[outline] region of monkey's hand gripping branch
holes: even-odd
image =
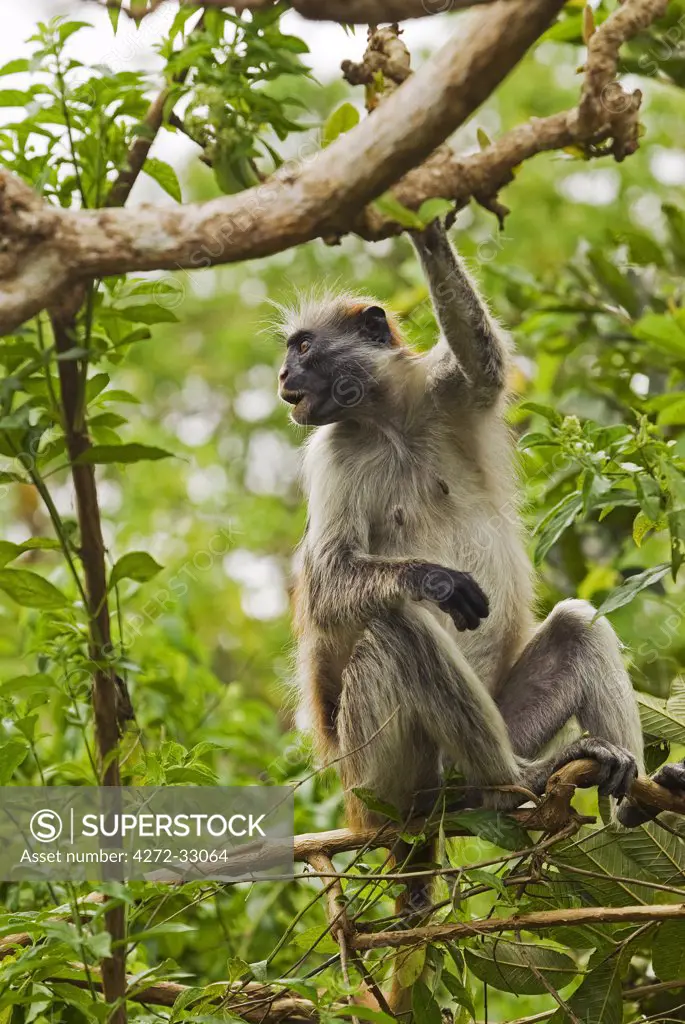
[[[527,827],[552,832],[564,827],[576,812],[570,805],[576,788],[590,788],[598,784],[601,768],[595,761],[587,759],[570,762],[554,773],[548,781],[544,796],[533,812],[517,811],[516,816],[520,818],[527,812],[533,815],[527,821]],[[628,789],[627,799],[640,811],[645,811],[645,819],[651,818],[664,811],[668,811],[685,816],[685,790],[669,789],[646,777],[637,777]]]

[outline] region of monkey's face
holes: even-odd
[[[379,371],[383,356],[391,350],[393,339],[384,311],[379,307],[371,306],[353,314],[347,313],[334,323],[297,330],[288,338],[286,356],[279,375],[279,394],[282,399],[293,406],[291,417],[299,425],[323,425],[362,416],[365,406],[377,399],[380,391]]]

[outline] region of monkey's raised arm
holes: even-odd
[[[445,230],[438,220],[421,232],[410,234],[424,269],[437,317],[445,340],[455,357],[462,371],[461,384],[465,381],[479,404],[489,404],[495,401],[506,384],[507,346],[504,335],[491,316],[468,272],[452,246]]]

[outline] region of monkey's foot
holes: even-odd
[[[532,787],[535,791],[542,792],[550,775],[572,761],[588,758],[597,762],[599,769],[597,785],[600,795],[608,795],[620,800],[626,795],[632,783],[638,774],[637,762],[633,754],[625,748],[619,747],[607,741],[587,736],[575,742],[563,750],[544,766],[544,775],[540,769]]]
[[[685,791],[685,761],[680,762],[663,764],[651,778],[652,781],[668,789],[676,791]],[[630,800],[626,800],[618,810],[617,815],[618,821],[626,827],[632,828],[654,819],[660,812],[654,809],[650,809],[637,804]]]

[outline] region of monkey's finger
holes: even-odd
[[[439,607],[450,615],[460,631],[469,630],[475,630],[480,625],[480,617],[477,615],[468,602],[463,599],[463,595],[459,594],[453,596],[449,601],[441,603]]]
[[[446,602],[442,602],[438,606],[441,610],[450,616],[458,631],[462,632],[471,628],[475,628],[468,625],[466,620],[459,610],[451,606]]]
[[[676,790],[685,789],[685,762],[682,762],[664,764],[652,778],[654,782],[669,789]]]
[[[607,763],[608,770],[607,777],[598,788],[601,795],[609,795],[619,799],[625,796],[633,781],[637,776],[637,766],[633,758],[620,756]]]
[[[468,618],[476,617],[478,622],[470,628],[476,628],[480,624],[480,620],[486,618],[489,613],[489,604],[486,597],[475,582],[472,579],[468,578],[460,584],[454,599],[458,603],[459,609],[464,616]]]
[[[472,608],[478,614],[480,618],[486,618],[489,614],[489,602],[487,597],[480,587],[473,578],[469,577],[465,581],[465,593]]]

